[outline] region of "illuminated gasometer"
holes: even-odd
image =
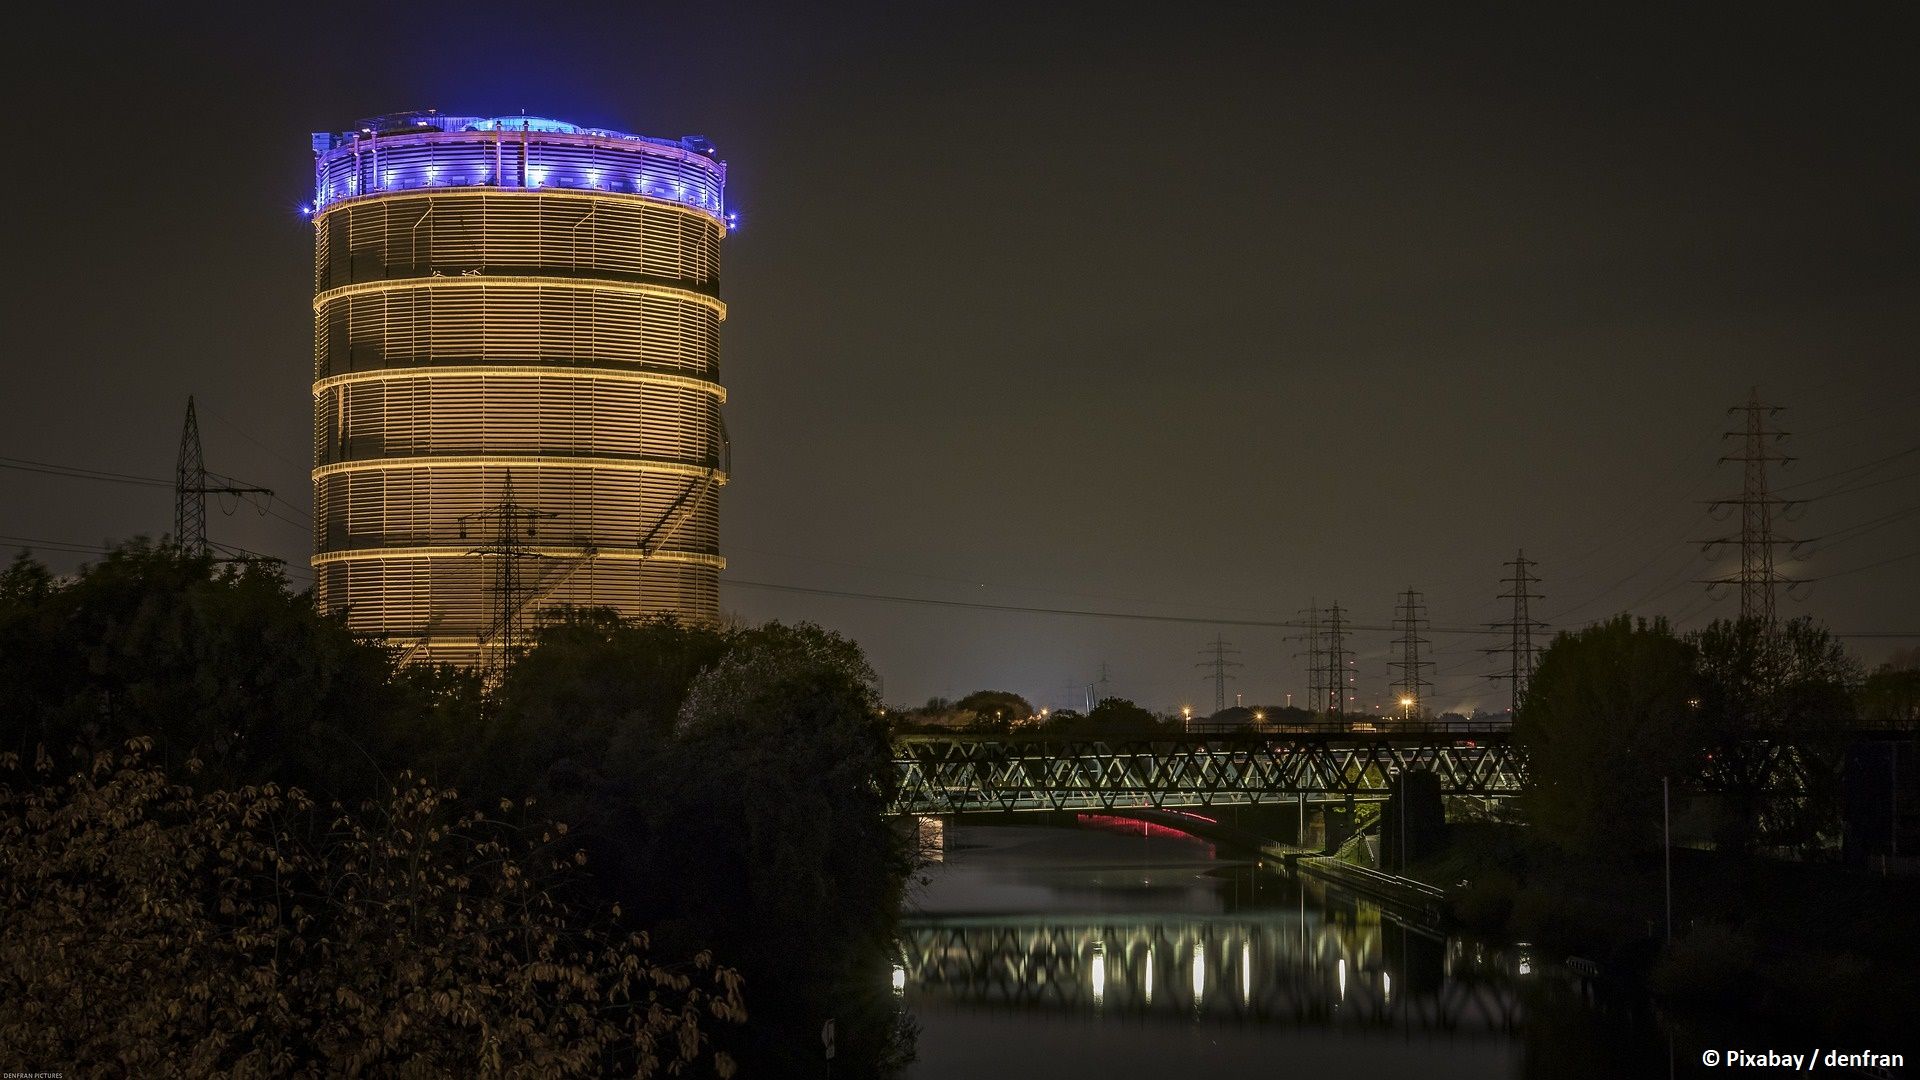
[[[315,134],[314,448],[316,601],[325,612],[344,611],[351,629],[399,647],[410,660],[476,665],[504,662],[520,648],[541,611],[564,605],[709,623],[718,619],[718,495],[729,470],[718,363],[720,247],[732,221],[724,202],[725,166],[704,139],[662,140],[533,117],[451,117],[429,112],[377,118],[346,132]]]

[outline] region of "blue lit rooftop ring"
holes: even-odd
[[[682,204],[715,220],[724,230],[730,223],[724,200],[726,167],[710,141],[695,135],[672,140],[578,125],[550,118],[521,116],[450,116],[428,111],[370,118],[349,131],[313,134],[316,176],[312,214],[342,200],[396,191],[439,187],[556,188],[635,194]]]

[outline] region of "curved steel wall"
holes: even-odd
[[[317,162],[314,397],[316,592],[323,610],[345,610],[351,627],[405,648],[413,659],[473,664],[495,660],[512,639],[502,609],[499,509],[506,499],[537,514],[514,529],[517,619],[561,603],[712,622],[718,616],[718,490],[727,481],[718,365],[722,166],[684,148],[615,133],[529,133],[525,160],[548,162],[544,185],[520,187],[448,179],[461,140],[491,156],[503,131],[429,129],[378,134],[384,185],[367,191],[374,169],[370,140],[338,135]],[[589,172],[624,156],[691,187],[658,195],[588,186]],[[560,176],[561,149],[594,164]],[[401,184],[409,167],[424,182],[430,167],[438,183]]]

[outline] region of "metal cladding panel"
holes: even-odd
[[[330,599],[330,608],[346,610],[350,625],[374,639],[409,651],[411,660],[476,666],[487,662],[495,648],[477,629],[489,625],[491,572],[483,559],[395,557],[321,565],[316,572],[317,585]],[[569,562],[557,558],[534,571],[533,587],[543,590],[549,605],[612,608],[627,614],[660,614],[686,618],[689,611],[718,610],[718,567],[707,565],[593,558]]]
[[[727,479],[719,363],[719,245],[725,234],[724,167],[686,146],[538,121],[566,131],[427,130],[339,135],[319,156],[315,227],[314,418],[316,593],[323,610],[343,611],[354,630],[403,646],[411,659],[476,665],[497,654],[519,618],[559,605],[605,606],[629,616],[668,614],[699,623],[718,618],[718,496]],[[527,514],[491,544],[508,503]],[[507,122],[440,117],[448,127]]]
[[[646,293],[575,280],[497,282],[475,277],[422,282],[401,281],[362,290],[323,293],[315,312],[315,378],[414,364],[481,361],[632,365],[714,379],[718,373],[720,310],[707,303],[665,293]]]
[[[717,288],[722,228],[675,205],[638,198],[612,198],[576,192],[457,190],[399,194],[342,205],[324,214],[316,241],[315,284],[317,292],[352,283],[441,274],[575,273],[661,281],[709,292]]]

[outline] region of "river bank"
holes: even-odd
[[[1464,929],[1534,944],[1545,955],[1583,958],[1595,964],[1603,981],[1648,991],[1666,1008],[1701,1018],[1733,1016],[1877,1046],[1912,1045],[1912,1018],[1920,998],[1920,882],[1869,878],[1835,867],[1684,849],[1673,851],[1670,944],[1665,869],[1659,856],[1604,862],[1571,858],[1519,826],[1490,823],[1449,825],[1444,848],[1409,864],[1407,876],[1445,890],[1448,914]]]

